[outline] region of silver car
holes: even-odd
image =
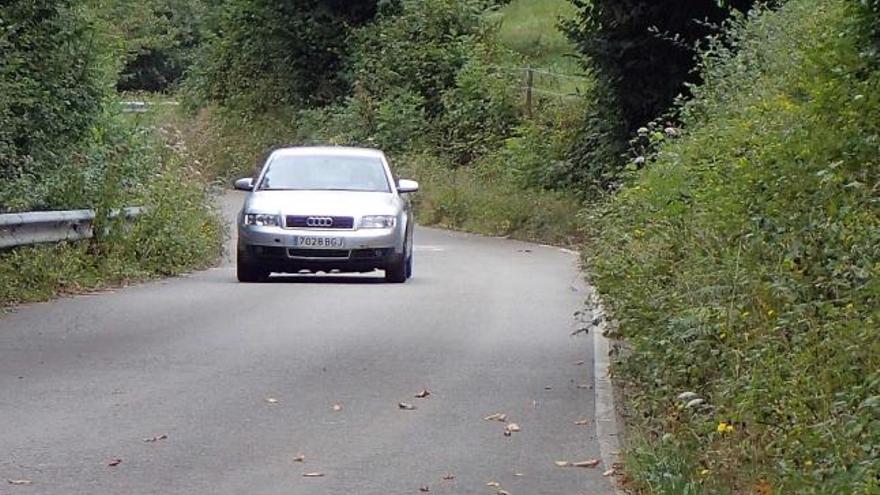
[[[412,262],[414,218],[409,194],[418,190],[418,183],[410,180],[395,180],[385,155],[379,150],[339,147],[294,147],[275,150],[270,154],[257,177],[240,179],[235,182],[236,189],[249,191],[238,219],[237,278],[242,282],[264,281],[273,272],[369,272],[377,269],[384,270],[387,282],[404,283],[412,274]]]

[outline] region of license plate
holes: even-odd
[[[328,237],[306,236],[295,236],[292,240],[292,247],[307,248],[328,248],[335,249],[344,248],[344,239],[340,237]]]

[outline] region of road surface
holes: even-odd
[[[601,457],[595,436],[591,338],[571,336],[576,312],[586,296],[573,254],[556,248],[421,228],[416,233],[415,278],[405,285],[384,284],[380,275],[281,277],[264,284],[236,284],[231,263],[189,276],[114,291],[25,306],[0,318],[0,494],[439,494],[493,494],[503,490],[513,495],[611,494],[604,464],[594,468],[556,467],[555,461],[583,461]],[[506,437],[504,422],[482,419],[499,412],[521,428]],[[241,197],[230,195],[225,198],[227,216]],[[426,398],[413,397],[425,388],[432,393]],[[400,401],[413,405],[415,410],[400,409]],[[16,486],[5,480],[30,481]]]

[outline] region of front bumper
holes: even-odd
[[[366,272],[378,269],[385,269],[389,266],[400,261],[404,254],[404,236],[398,228],[392,229],[335,230],[329,229],[284,229],[276,227],[243,226],[239,227],[238,247],[238,256],[245,262],[258,265],[274,272],[323,271],[337,270],[348,272]],[[296,245],[295,239],[301,236],[312,237],[329,237],[342,239],[344,244],[341,248],[315,248]]]

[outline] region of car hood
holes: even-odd
[[[247,212],[276,213],[291,215],[355,216],[370,215],[397,215],[400,210],[400,201],[394,194],[381,192],[329,191],[256,191],[251,193],[245,203],[244,208]]]

